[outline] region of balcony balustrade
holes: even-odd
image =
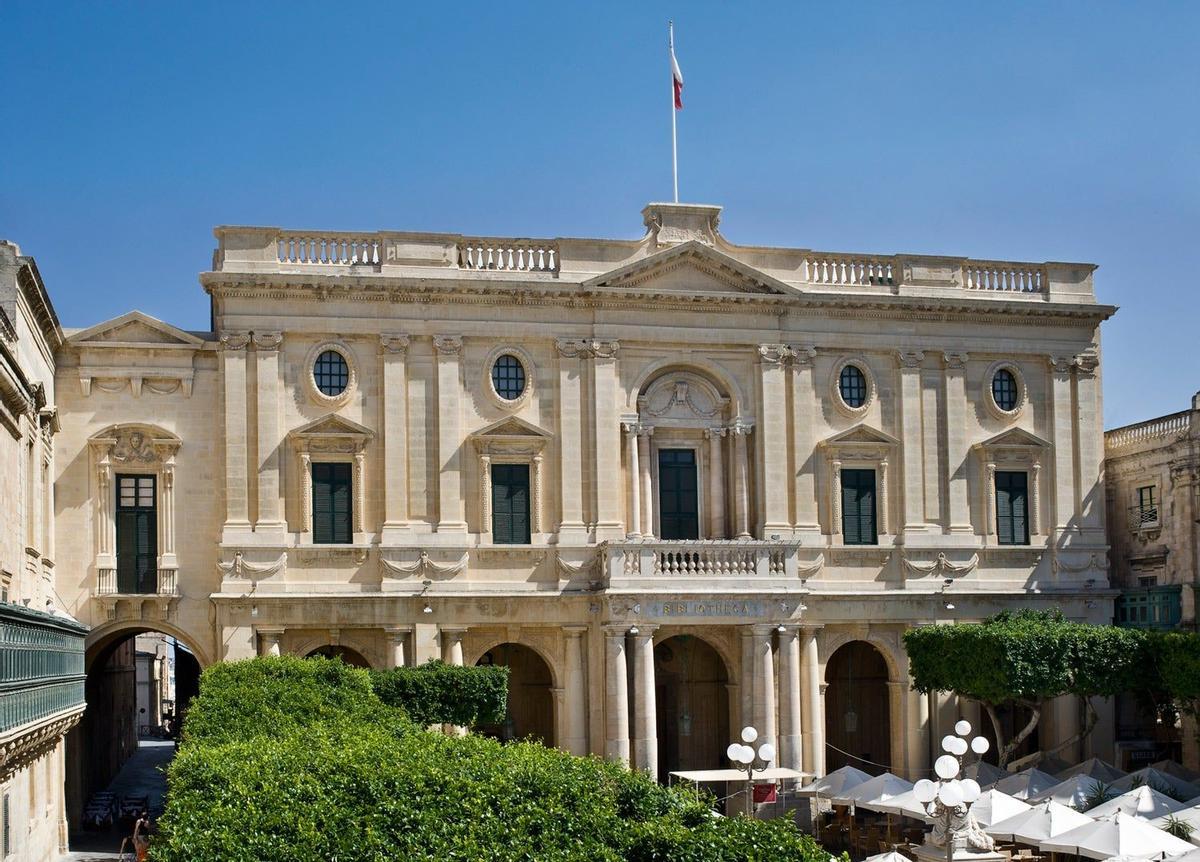
[[[1116,600],[1114,609],[1116,625],[1124,627],[1163,630],[1173,629],[1179,625],[1182,617],[1182,606],[1181,601],[1182,585],[1161,585],[1124,590]]]
[[[84,644],[87,628],[79,623],[16,605],[0,604],[0,735],[8,735],[19,728],[84,706]]]
[[[602,548],[605,585],[611,588],[644,586],[686,591],[693,586],[719,590],[722,586],[739,589],[786,589],[790,583],[801,588],[797,555],[798,545],[792,543],[740,540],[650,541],[607,542]]]

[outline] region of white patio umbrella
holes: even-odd
[[[1010,818],[1030,809],[1029,804],[994,788],[983,792],[970,809],[979,825],[985,828],[993,823]]]
[[[1170,759],[1163,759],[1150,764],[1150,767],[1159,771],[1176,777],[1188,782],[1195,784],[1200,784],[1200,772],[1188,768],[1174,760]]]
[[[1037,804],[1025,811],[1003,820],[994,822],[984,830],[997,839],[1036,845],[1043,840],[1092,822],[1091,818],[1078,811],[1053,801],[1046,801]]]
[[[1032,767],[1023,771],[1010,776],[995,783],[994,788],[1018,799],[1027,799],[1035,796],[1041,792],[1049,789],[1059,782],[1051,775]]]
[[[930,818],[926,810],[925,804],[916,799],[915,790],[911,789],[903,793],[885,800],[874,809],[888,814],[899,815],[928,822]]]
[[[1120,855],[1126,855],[1147,858],[1161,854],[1176,855],[1190,852],[1193,848],[1189,843],[1176,838],[1140,819],[1118,811],[1109,817],[1083,825],[1040,842],[1039,846],[1041,850],[1065,853],[1075,853],[1093,859],[1101,860]]]
[[[1032,797],[1029,801],[1036,802],[1052,800],[1060,804],[1080,810],[1084,809],[1087,801],[1096,791],[1103,782],[1090,776],[1078,774]]]
[[[866,858],[863,862],[912,862],[907,857],[895,851],[890,851],[885,853],[875,855]]]
[[[913,784],[889,772],[858,784],[832,797],[836,804],[850,804],[870,810],[881,810],[877,807],[887,800],[913,789]]]
[[[1056,777],[1062,782],[1077,775],[1087,776],[1105,783],[1109,783],[1123,777],[1128,774],[1100,758],[1093,757],[1086,760],[1081,763],[1056,773]]]
[[[1011,774],[999,767],[983,761],[978,761],[963,768],[961,777],[974,779],[981,787],[985,789]]]
[[[1179,802],[1147,786],[1140,786],[1124,793],[1087,811],[1088,815],[1095,819],[1103,818],[1119,811],[1148,821],[1180,810],[1186,807],[1185,803]]]
[[[1111,783],[1112,789],[1119,792],[1124,792],[1138,785],[1145,785],[1156,788],[1164,787],[1172,790],[1174,794],[1185,800],[1189,800],[1200,795],[1200,787],[1175,776],[1150,767],[1146,767],[1123,777]]]
[[[1170,862],[1200,862],[1200,847],[1182,855],[1170,857]]]
[[[870,779],[871,775],[851,766],[844,766],[803,787],[798,791],[799,795],[830,797],[843,792],[854,786]]]

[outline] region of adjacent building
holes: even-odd
[[[1115,622],[1119,625],[1166,630],[1181,627],[1194,630],[1197,623],[1196,603],[1200,572],[1200,399],[1197,393],[1189,409],[1105,432],[1105,481],[1111,548],[1110,584],[1120,590],[1115,607]],[[1146,716],[1130,698],[1123,698],[1118,713],[1118,743],[1134,764],[1172,753],[1173,745],[1182,745],[1186,761],[1195,765],[1199,759],[1193,731],[1178,733]]]
[[[503,663],[512,667],[511,711],[498,736],[533,736],[575,752],[603,754],[655,772],[720,766],[732,730],[749,723],[778,744],[782,764],[817,773],[844,763],[917,775],[960,706],[911,692],[901,637],[907,627],[979,619],[1009,607],[1059,607],[1076,619],[1107,623],[1113,614],[1106,564],[1099,325],[1115,311],[1094,299],[1091,265],[841,253],[732,244],[718,231],[718,206],[652,204],[643,209],[644,235],[632,240],[479,238],[453,234],[294,231],[271,227],[217,227],[212,269],[199,277],[212,302],[211,331],[192,332],[135,312],[69,334],[58,352],[58,590],[71,612],[92,626],[89,657],[136,632],[155,630],[179,639],[202,664],[263,654],[324,652],[376,668],[427,661]],[[1062,701],[1043,724],[1044,741],[1067,738],[1079,724],[1079,704]],[[1112,756],[1110,721],[1089,739],[1095,754]]]
[[[66,846],[64,737],[84,712],[84,640],[87,629],[63,613],[56,596],[53,480],[59,420],[55,400],[54,355],[63,343],[63,333],[35,263],[14,244],[0,240],[0,646],[0,859],[35,862],[55,858]]]

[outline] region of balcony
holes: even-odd
[[[1129,527],[1132,532],[1139,533],[1161,530],[1160,507],[1157,503],[1147,505],[1136,505],[1128,508]]]
[[[1,604],[0,609],[0,780],[4,780],[10,771],[29,758],[37,756],[77,721],[85,704],[84,640],[88,629],[77,622],[15,605]]]
[[[603,585],[609,589],[660,590],[694,592],[719,592],[724,590],[780,592],[804,590],[797,554],[798,545],[793,543],[745,540],[649,541],[609,542],[602,546]]]
[[[1124,627],[1160,630],[1169,630],[1177,627],[1181,620],[1181,585],[1161,585],[1155,586],[1124,590],[1115,602],[1115,624]]]
[[[109,619],[114,618],[116,605],[119,601],[125,600],[140,604],[149,602],[156,607],[159,618],[168,619],[175,602],[180,598],[178,583],[178,569],[174,566],[160,566],[157,570],[156,580],[147,585],[156,587],[155,591],[120,592],[116,568],[102,565],[98,570],[97,586],[94,596],[100,603]],[[156,575],[152,570],[150,577]]]

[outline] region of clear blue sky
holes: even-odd
[[[636,237],[642,204],[671,195],[666,19],[674,15],[687,104],[680,118],[681,198],[725,205],[723,229],[731,241],[845,250],[958,254],[994,258],[1096,262],[1099,298],[1123,308],[1104,329],[1106,419],[1110,426],[1183,409],[1200,383],[1197,343],[1200,216],[1200,2],[914,3],[448,3],[363,5],[320,3],[22,3],[0,0],[3,131],[0,135],[0,233],[36,256],[65,326],[84,326],[135,308],[190,329],[208,328],[208,306],[195,274],[209,267],[214,224],[267,224],[304,228],[438,230],[504,235]]]

